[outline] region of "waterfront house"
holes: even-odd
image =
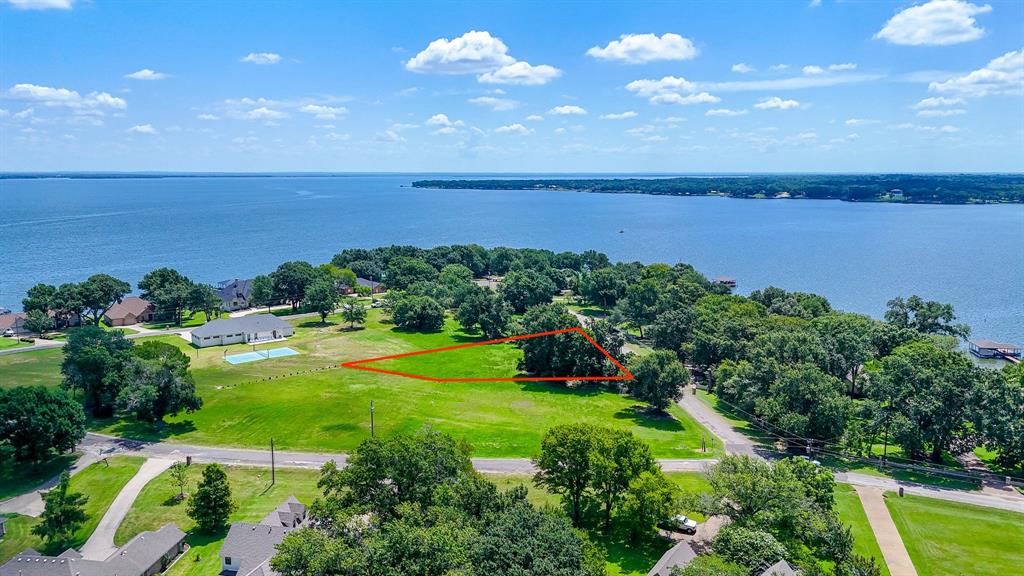
[[[356,281],[357,285],[365,286],[371,289],[371,294],[378,294],[384,292],[384,287],[382,283],[367,279],[363,278],[357,278]]]
[[[251,307],[249,302],[252,283],[252,279],[236,279],[219,282],[217,291],[218,295],[222,301],[222,309],[226,311],[234,311]]]
[[[119,302],[110,307],[104,317],[108,325],[113,326],[127,326],[137,324],[143,322],[150,322],[154,320],[155,309],[154,305],[148,301],[138,297],[130,296],[124,298]]]
[[[0,315],[0,334],[6,334],[17,337],[27,335],[28,332],[24,325],[26,314],[21,312]]]
[[[86,560],[75,550],[70,548],[58,556],[45,556],[29,547],[0,567],[0,576],[151,576],[163,572],[186,549],[185,534],[175,524],[166,524],[158,530],[140,533],[104,560]]]
[[[258,575],[263,576],[279,576],[269,566],[270,560],[276,552],[276,547],[289,532],[300,527],[306,518],[306,507],[292,496],[264,518],[259,524],[237,522],[232,524],[221,548],[220,555],[222,562],[221,575],[242,576]]]
[[[275,340],[292,336],[295,332],[292,325],[271,314],[255,314],[240,317],[215,320],[193,329],[191,333],[191,342],[198,347],[204,347],[242,343],[254,343]]]

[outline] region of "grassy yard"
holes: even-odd
[[[207,317],[205,312],[197,312],[190,318],[187,311],[183,316],[181,325],[175,324],[173,320],[157,322],[146,323],[142,325],[146,328],[157,330],[162,330],[178,328],[184,328],[201,326],[207,322]],[[227,317],[225,314],[223,317]]]
[[[1024,563],[1024,515],[1017,513],[915,496],[900,498],[892,492],[885,494],[886,503],[919,575],[924,576],[941,576],[949,574],[964,576],[982,576],[1019,573]]]
[[[51,460],[33,465],[22,465],[11,462],[0,463],[0,501],[30,491],[69,468],[77,460],[78,454],[62,454],[51,459]]]
[[[11,337],[0,337],[0,350],[7,349],[29,346],[32,344],[30,343],[21,341],[17,338]]]
[[[381,311],[372,309],[366,329],[349,330],[336,315],[323,324],[317,319],[295,319],[296,335],[285,343],[263,344],[260,348],[289,346],[301,354],[231,366],[223,360],[224,355],[252,350],[248,345],[196,349],[176,335],[153,337],[182,348],[192,359],[193,374],[205,405],[200,411],[170,419],[159,429],[130,420],[110,420],[91,423],[94,429],[123,436],[207,445],[266,446],[272,436],[282,450],[347,451],[369,436],[369,404],[374,401],[376,432],[386,434],[414,431],[427,424],[470,442],[476,456],[525,457],[533,456],[547,427],[562,423],[584,421],[629,429],[650,444],[656,456],[666,458],[716,457],[723,448],[706,430],[675,405],[668,415],[650,415],[638,402],[599,385],[572,389],[560,384],[528,382],[434,383],[337,367],[345,361],[477,341],[478,336],[465,333],[451,320],[437,333],[408,333],[381,322]],[[417,371],[459,375],[469,370],[499,377],[515,375],[520,351],[512,345],[490,345],[463,349],[456,357],[443,353],[418,356]],[[59,350],[53,358],[28,354],[19,364],[0,356],[0,380],[30,381],[30,377],[11,377],[12,373],[32,374],[37,382],[47,372],[59,380]],[[709,452],[700,452],[701,437],[709,439]]]
[[[852,486],[844,484],[836,484],[835,491],[836,510],[844,524],[850,526],[854,539],[854,552],[862,556],[875,558],[881,570],[882,576],[888,576],[889,572],[875,537],[857,494]]]
[[[178,487],[173,484],[169,472],[166,471],[145,486],[115,535],[115,544],[121,545],[140,532],[157,529],[165,523],[173,522],[188,533],[187,540],[191,548],[167,574],[179,576],[186,575],[204,576],[219,572],[220,561],[218,554],[227,530],[214,534],[193,534],[194,522],[186,515],[186,503],[177,499]],[[238,510],[231,516],[230,521],[259,522],[289,496],[293,495],[306,504],[310,504],[319,493],[316,484],[320,473],[315,470],[293,469],[278,469],[275,485],[271,486],[269,468],[225,467],[234,498],[238,504]],[[193,465],[190,469],[190,481],[186,491],[194,490],[201,477],[203,465]]]
[[[48,349],[24,352],[0,356],[0,388],[17,386],[40,385],[51,387],[59,386],[61,380],[60,367],[63,358],[62,349]]]
[[[58,554],[68,547],[78,548],[87,540],[114,499],[128,481],[136,474],[144,459],[137,457],[112,457],[107,463],[97,462],[71,478],[71,490],[85,494],[89,498],[84,507],[88,517],[86,522],[75,534],[67,546],[44,545],[41,539],[29,533],[32,527],[38,523],[38,519],[18,515],[6,525],[10,533],[0,543],[0,565],[29,546],[46,554]]]

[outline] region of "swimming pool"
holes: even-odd
[[[225,356],[224,359],[231,364],[238,364],[268,359],[296,355],[300,353],[288,347],[248,352],[244,353]]]

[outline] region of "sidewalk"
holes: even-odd
[[[891,576],[917,576],[916,570],[903,543],[902,539],[885,503],[883,489],[861,486],[854,486],[888,568]]]

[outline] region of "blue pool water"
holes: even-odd
[[[296,355],[300,353],[288,347],[283,347],[267,350],[263,350],[232,355],[225,356],[225,360],[232,364],[238,364],[268,359]]]

